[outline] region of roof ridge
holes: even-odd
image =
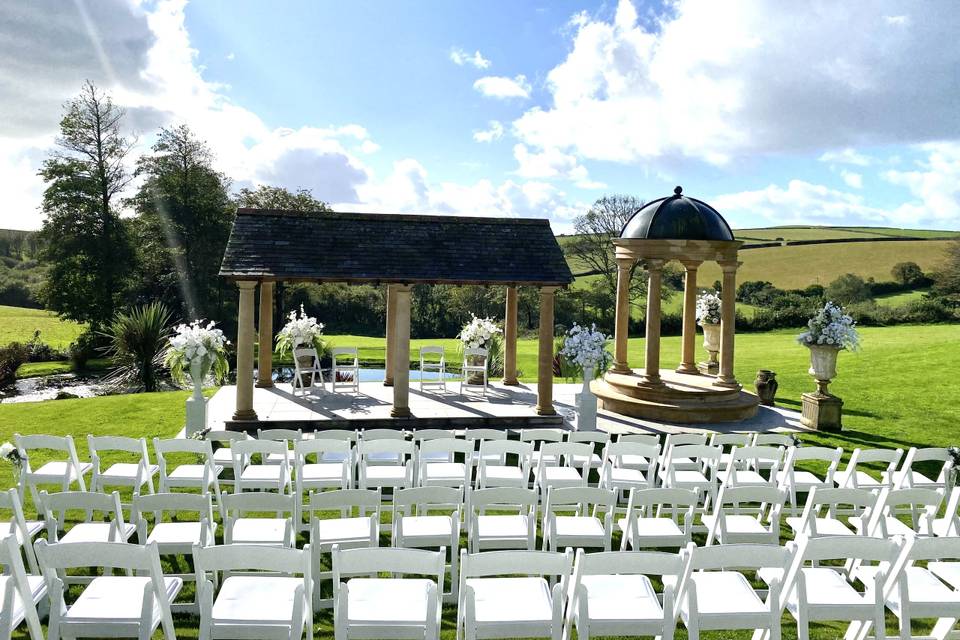
[[[353,212],[319,211],[310,212],[276,209],[249,208],[245,207],[237,209],[237,215],[249,215],[287,217],[332,217],[341,219],[372,220],[380,219],[388,216],[392,219],[410,222],[432,223],[441,220],[447,223],[500,224],[515,225],[519,224],[540,225],[550,225],[549,219],[543,218],[500,217],[486,216],[464,216],[453,214],[421,214],[378,212]]]

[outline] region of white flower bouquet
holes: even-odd
[[[221,330],[216,328],[214,322],[209,322],[204,326],[198,319],[189,324],[180,324],[175,330],[175,335],[171,337],[164,358],[164,363],[169,368],[173,379],[183,386],[190,386],[190,368],[198,359],[201,363],[201,374],[204,378],[209,370],[213,374],[215,381],[222,382],[229,371],[226,346],[230,344]]]
[[[828,301],[825,306],[808,321],[808,330],[797,337],[798,342],[806,346],[826,346],[854,351],[859,348],[859,336],[855,328],[855,324],[851,316],[847,314],[841,306]]]
[[[472,319],[461,330],[459,337],[465,348],[489,348],[489,344],[494,335],[501,333],[503,331],[489,318],[482,318],[472,315]]]
[[[300,345],[309,345],[315,347],[318,353],[322,353],[324,349],[323,334],[324,324],[317,322],[317,318],[307,316],[301,303],[299,314],[295,311],[291,311],[288,317],[288,321],[277,335],[276,342],[280,357]]]
[[[707,291],[698,295],[696,306],[696,317],[697,321],[701,326],[708,325],[715,325],[721,323],[721,297],[716,291]]]
[[[571,363],[581,369],[591,368],[595,371],[602,371],[606,369],[612,360],[612,356],[606,349],[608,336],[597,330],[595,324],[588,328],[574,324],[565,337],[564,344],[560,354]]]
[[[25,460],[21,455],[20,450],[13,444],[9,442],[5,442],[0,447],[0,460],[12,465],[19,471],[22,467]]]

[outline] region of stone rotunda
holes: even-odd
[[[675,423],[707,423],[745,420],[756,414],[759,401],[755,395],[743,391],[734,374],[735,312],[736,272],[741,263],[736,259],[741,242],[735,240],[730,227],[719,213],[705,202],[682,195],[682,188],[677,186],[672,196],[652,201],[638,210],[624,227],[619,238],[613,241],[618,268],[614,364],[601,380],[594,381],[591,386],[603,409],[628,416]],[[707,260],[717,262],[723,271],[719,370],[716,375],[702,374],[695,361],[697,335],[696,308],[698,267]],[[679,260],[685,271],[681,361],[676,369],[660,369],[660,355],[662,269],[671,260]],[[629,295],[631,270],[638,261],[643,261],[649,275],[646,314],[645,359],[643,369],[633,371],[628,362]]]

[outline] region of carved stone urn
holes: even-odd
[[[754,384],[761,404],[765,406],[774,406],[776,394],[779,384],[776,378],[776,373],[770,370],[760,369],[757,374]]]
[[[720,348],[720,340],[721,324],[701,323],[704,336],[703,347],[707,350],[709,357],[707,362],[700,363],[699,368],[702,373],[713,375],[717,374],[719,370],[718,355]]]

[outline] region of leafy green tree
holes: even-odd
[[[125,302],[134,255],[126,229],[114,206],[114,201],[132,179],[124,166],[134,141],[121,133],[124,111],[114,105],[110,97],[88,81],[83,87],[79,96],[66,104],[56,148],[44,162],[39,173],[47,184],[41,208],[46,215],[40,235],[40,259],[48,265],[47,276],[40,294],[46,306],[64,317],[98,327],[108,322],[115,310]]]
[[[863,278],[855,274],[848,273],[840,276],[828,285],[825,293],[827,298],[839,304],[850,304],[867,301],[872,298],[872,296],[869,284],[863,280]]]
[[[960,306],[960,237],[948,244],[945,254],[945,260],[934,276],[934,284],[933,291],[934,295],[941,297],[954,306]]]
[[[328,204],[314,197],[310,189],[299,188],[293,191],[278,186],[260,185],[256,189],[242,188],[237,195],[235,200],[238,207],[306,212],[327,212],[332,211]]]
[[[151,153],[138,161],[136,174],[144,179],[131,203],[138,214],[133,224],[139,250],[141,297],[148,299],[162,299],[191,318],[210,318],[218,315],[219,268],[233,219],[233,205],[229,196],[230,179],[213,168],[213,157],[208,146],[185,125],[162,129]]]
[[[894,280],[904,285],[909,286],[919,282],[924,279],[924,274],[920,266],[913,261],[896,263],[891,270],[891,274]]]
[[[118,312],[103,334],[108,341],[105,354],[112,359],[116,367],[107,379],[115,385],[134,385],[147,392],[157,391],[159,372],[163,365],[164,356],[171,330],[171,313],[162,302],[155,302],[147,305],[136,307],[126,313]]]

